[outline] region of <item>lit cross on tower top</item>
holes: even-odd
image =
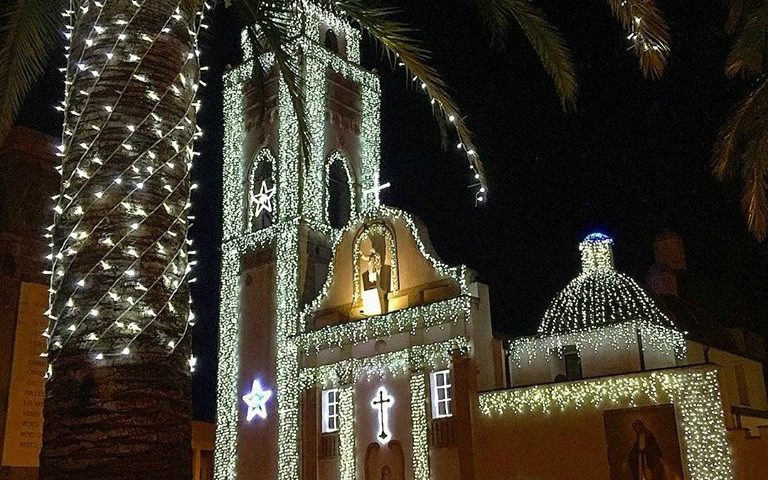
[[[371,404],[373,408],[378,410],[380,428],[380,432],[377,437],[380,443],[385,444],[391,439],[391,433],[389,432],[388,421],[388,411],[394,402],[394,397],[389,396],[385,388],[381,387],[378,391],[376,397],[372,400]]]

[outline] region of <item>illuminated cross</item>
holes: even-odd
[[[391,437],[388,426],[387,412],[394,402],[393,398],[389,396],[385,388],[381,387],[378,391],[377,396],[372,400],[371,404],[373,408],[378,410],[380,427],[380,432],[378,436],[380,443],[387,443]]]
[[[392,183],[388,182],[387,183],[364,190],[363,193],[364,195],[373,194],[380,194],[381,191],[390,187]]]
[[[262,181],[259,194],[252,194],[251,198],[255,208],[255,217],[258,218],[264,210],[268,213],[273,213],[273,201],[276,191],[275,185],[274,187],[268,189],[266,181]]]

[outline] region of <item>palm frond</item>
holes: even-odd
[[[715,147],[713,163],[713,171],[720,180],[730,179],[736,172],[740,172],[744,183],[741,203],[747,218],[748,228],[759,241],[765,240],[768,235],[768,155],[768,79],[763,81],[742,103],[730,118],[721,132]]]
[[[502,42],[509,30],[510,26],[510,11],[509,2],[515,0],[474,0],[480,15],[490,32],[492,40]]]
[[[764,4],[751,8],[742,5],[737,19],[733,20],[735,24],[736,37],[728,56],[726,66],[726,74],[732,77],[738,75],[746,77],[763,74],[767,43],[766,35],[768,31],[768,4]]]
[[[571,55],[564,39],[556,27],[549,23],[543,11],[526,0],[507,0],[508,8],[536,51],[543,66],[553,80],[562,104],[565,109],[574,108],[578,94],[578,87],[576,79],[575,69]]]
[[[247,25],[252,37],[262,44],[262,50],[270,52],[274,55],[275,63],[287,88],[295,115],[298,129],[300,155],[306,162],[310,158],[311,136],[306,117],[306,98],[302,87],[303,81],[300,63],[300,54],[294,33],[292,29],[295,12],[292,6],[292,2],[264,2],[260,0],[240,0],[233,3]]]
[[[642,72],[646,77],[659,78],[663,73],[666,67],[669,50],[670,34],[666,23],[661,12],[657,6],[655,0],[607,0],[615,18],[620,22],[627,33],[627,38],[630,43],[630,48],[638,58]]]
[[[744,183],[741,203],[745,214],[749,230],[758,241],[764,241],[768,235],[768,135],[762,135],[750,143],[744,154],[744,162],[742,175]]]
[[[548,21],[544,12],[528,0],[473,0],[480,14],[490,32],[493,42],[502,43],[511,26],[509,19],[513,18],[523,31],[536,52],[546,71],[552,78],[564,109],[574,108],[578,94],[578,88],[572,56],[566,42],[557,28]]]
[[[0,145],[4,141],[29,91],[44,73],[48,60],[58,41],[57,33],[62,20],[63,2],[59,0],[16,0],[4,11],[0,33]]]
[[[456,130],[461,148],[465,151],[481,182],[485,187],[486,181],[483,166],[474,146],[471,133],[454,100],[447,91],[446,84],[434,68],[429,65],[430,53],[422,44],[412,38],[415,29],[390,18],[398,11],[391,8],[376,7],[358,0],[312,0],[316,5],[340,12],[356,22],[402,64],[411,75],[420,82],[423,89],[432,100],[436,117],[442,129],[451,124]]]

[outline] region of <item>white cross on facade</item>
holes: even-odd
[[[384,387],[380,387],[377,394],[371,402],[372,407],[378,411],[380,432],[377,436],[380,443],[385,444],[391,439],[391,435],[388,424],[388,411],[394,402],[394,398],[388,395],[387,391]]]

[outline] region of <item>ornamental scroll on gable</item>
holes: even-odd
[[[305,314],[311,329],[389,313],[456,297],[462,294],[464,269],[446,266],[433,251],[424,227],[409,214],[387,207],[362,213],[359,219],[344,229],[335,245],[329,277],[321,294],[308,308]]]

